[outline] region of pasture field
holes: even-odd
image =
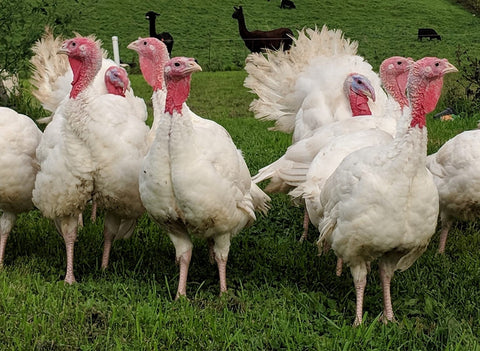
[[[23,0],[19,2],[3,1],[0,10],[0,31],[9,34],[0,37],[0,65],[10,70],[27,68],[22,61],[29,57],[31,44],[41,35],[46,24],[54,26],[56,34],[62,34],[68,38],[74,31],[85,35],[94,34],[104,42],[105,48],[111,52],[111,36],[119,36],[120,58],[126,62],[138,61],[134,52],[125,48],[132,41],[149,35],[148,21],[143,17],[147,11],[153,10],[160,14],[156,22],[156,32],[168,31],[174,38],[173,55],[195,57],[205,70],[243,70],[244,59],[248,52],[239,35],[237,21],[232,18],[233,6],[243,5],[247,29],[269,30],[280,27],[290,27],[294,33],[303,28],[326,25],[330,28],[341,28],[346,36],[360,42],[359,51],[374,67],[378,67],[382,60],[393,55],[410,56],[415,59],[425,56],[443,56],[449,59],[454,59],[457,47],[466,48],[476,54],[480,54],[480,48],[477,43],[480,18],[456,4],[455,0],[427,0],[423,1],[405,0],[400,3],[394,0],[370,0],[366,2],[347,0],[340,2],[333,0],[296,0],[297,10],[279,9],[280,0],[244,0],[240,2],[219,0],[203,1],[178,0],[174,1],[164,0],[105,0],[101,1],[89,0],[63,1],[55,0]],[[417,41],[417,30],[422,27],[433,28],[441,35],[442,41]]]
[[[112,249],[110,266],[104,273],[100,270],[103,235],[103,216],[91,224],[87,213],[75,247],[75,271],[78,284],[66,286],[62,281],[65,270],[65,252],[63,240],[56,232],[54,225],[35,210],[21,215],[8,241],[4,269],[0,273],[0,349],[31,350],[435,350],[480,350],[480,222],[457,223],[450,232],[445,255],[437,255],[438,232],[433,238],[428,249],[411,268],[394,276],[391,293],[397,322],[385,325],[379,322],[382,305],[382,294],[375,263],[366,288],[364,324],[354,329],[355,292],[348,268],[341,277],[334,276],[336,259],[332,252],[319,258],[315,243],[318,233],[311,225],[307,242],[297,242],[302,232],[303,209],[293,206],[287,195],[273,194],[269,213],[233,239],[227,269],[228,293],[218,298],[218,269],[209,263],[207,243],[195,239],[187,289],[188,299],[174,300],[178,277],[174,248],[164,231],[144,214],[130,240],[116,242]],[[247,107],[254,97],[242,86],[246,73],[242,70],[246,53],[231,15],[235,3],[213,0],[207,3],[187,1],[95,1],[61,2],[46,0],[47,11],[55,11],[64,21],[56,27],[65,34],[75,30],[83,34],[96,33],[107,44],[111,35],[118,35],[123,47],[139,36],[148,36],[148,25],[142,14],[151,9],[161,13],[157,23],[159,30],[168,30],[175,38],[173,55],[195,56],[206,71],[193,75],[189,107],[201,116],[211,118],[225,127],[243,153],[252,174],[281,156],[290,143],[290,135],[266,130],[271,124],[255,120]],[[459,46],[478,56],[479,19],[452,2],[445,0],[412,1],[374,0],[366,2],[297,0],[297,10],[279,10],[277,1],[243,0],[249,28],[301,27],[327,24],[344,30],[347,36],[360,41],[359,50],[376,69],[383,59],[392,55],[445,57],[455,64],[455,53]],[[475,128],[480,117],[480,111],[459,103],[459,118],[446,122],[428,117],[429,153],[436,151],[446,140],[465,130]],[[456,75],[446,77],[443,96],[435,112],[452,105],[463,92]],[[144,98],[151,114],[151,90],[140,75],[133,73],[130,77],[136,93]],[[442,41],[416,41],[417,27],[434,27],[442,36]],[[43,28],[42,15],[36,15],[30,35],[13,34],[10,41],[22,43]],[[24,94],[25,101],[15,101],[18,108],[42,114],[35,103]],[[122,59],[134,61],[134,54],[121,48]],[[18,7],[41,3],[33,0],[24,0]],[[12,45],[3,36],[0,40],[0,48]],[[209,49],[204,45],[209,37],[214,42]],[[259,16],[264,9],[269,9],[269,16]],[[21,27],[17,22],[11,22],[11,28]],[[229,45],[218,45],[222,39]]]

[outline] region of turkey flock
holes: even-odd
[[[186,103],[190,90],[192,73],[203,70],[193,58],[181,57],[170,58],[166,45],[156,38],[140,38],[127,46],[138,54],[143,79],[152,87],[153,123],[148,127],[146,103],[134,94],[126,71],[108,58],[99,41],[92,37],[78,36],[64,40],[48,31],[32,48],[32,93],[52,116],[43,120],[47,125],[42,133],[33,120],[8,108],[0,108],[0,266],[3,262],[7,239],[20,213],[36,208],[54,223],[65,242],[66,256],[65,284],[75,283],[74,248],[87,206],[91,203],[93,219],[98,207],[104,214],[102,270],[107,268],[113,240],[129,238],[133,233],[138,219],[145,213],[166,231],[174,247],[179,276],[176,297],[186,296],[188,272],[193,250],[192,236],[205,239],[210,247],[210,259],[217,263],[221,294],[227,291],[226,267],[232,238],[254,223],[258,214],[266,215],[271,204],[267,193],[284,192],[305,208],[303,241],[307,236],[310,221],[318,231],[317,245],[320,254],[332,249],[337,258],[336,274],[341,275],[344,264],[350,268],[356,295],[355,326],[362,323],[364,294],[371,263],[377,260],[383,295],[383,322],[395,321],[390,292],[390,283],[395,270],[407,270],[426,249],[436,229],[438,215],[441,220],[440,252],[444,252],[448,231],[455,219],[472,220],[480,215],[480,130],[463,132],[449,141],[434,154],[427,157],[426,115],[434,110],[441,93],[444,75],[458,70],[445,59],[425,57],[418,60],[397,56],[384,59],[377,74],[368,62],[357,54],[358,43],[345,38],[342,31],[325,27],[300,30],[289,51],[268,50],[247,55],[244,86],[257,96],[249,106],[257,119],[275,121],[273,129],[292,134],[292,143],[281,157],[252,176],[242,155],[227,131],[217,123],[197,115]],[[264,192],[257,184],[268,180]]]

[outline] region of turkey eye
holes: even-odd
[[[439,65],[438,61],[436,64],[435,62],[435,66],[438,67]]]
[[[76,45],[76,43],[74,42],[72,42],[72,46],[75,47]]]
[[[147,42],[145,40],[143,44],[146,46],[147,44]]]
[[[397,64],[400,65],[403,63],[400,61],[398,61]]]
[[[358,80],[358,84],[360,84],[360,85],[364,83],[360,80]]]
[[[176,62],[174,65],[177,67],[181,66],[180,65],[180,63]]]

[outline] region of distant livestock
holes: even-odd
[[[172,36],[170,33],[166,32],[156,33],[156,18],[159,14],[153,11],[150,11],[145,14],[145,18],[149,21],[149,35],[150,37],[154,37],[162,41],[167,47],[167,49],[170,55],[172,50],[174,41]]]
[[[240,35],[244,41],[247,48],[252,52],[260,52],[265,49],[271,49],[278,50],[283,47],[283,50],[289,50],[293,41],[293,32],[288,28],[280,28],[269,31],[263,31],[257,30],[249,32],[246,26],[242,6],[236,7],[234,5],[234,13],[232,14],[232,18],[237,19],[239,26],[239,31]]]
[[[287,9],[295,9],[296,7],[293,1],[289,0],[282,0],[280,6],[280,8]]]
[[[434,29],[430,28],[419,28],[418,31],[418,40],[422,41],[423,38],[427,38],[431,40],[434,39],[441,40],[441,37]]]

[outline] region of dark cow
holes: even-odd
[[[430,28],[419,28],[418,31],[418,40],[422,41],[423,38],[427,38],[431,40],[434,39],[441,40],[441,37],[434,29]]]

